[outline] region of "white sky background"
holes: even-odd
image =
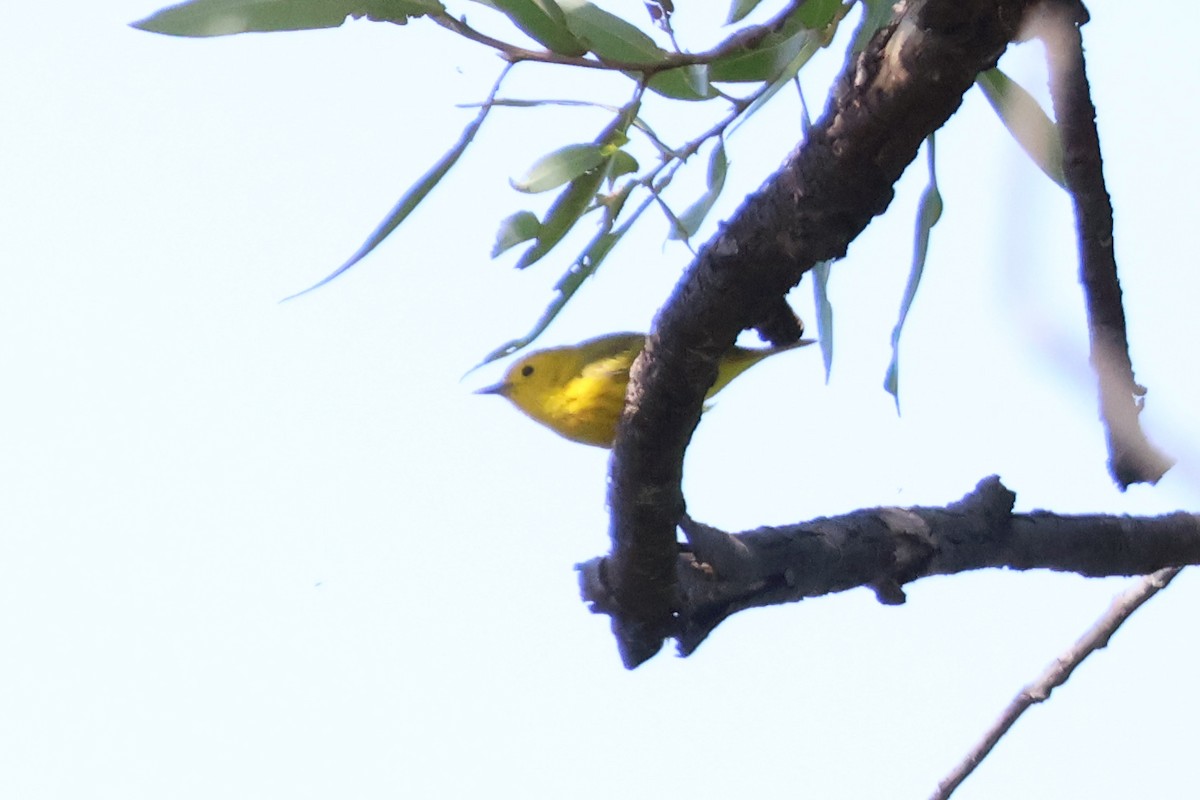
[[[585,111],[496,110],[458,170],[387,244],[328,288],[281,306],[277,300],[321,278],[355,249],[401,194],[454,140],[500,68],[496,57],[423,22],[188,42],[126,28],[158,5],[123,1],[11,8],[0,42],[0,410],[0,796],[13,798],[622,797],[925,797],[1015,692],[1084,630],[1129,581],[996,572],[918,582],[904,607],[882,608],[866,590],[733,617],[686,661],[665,652],[632,673],[621,668],[605,618],[590,615],[578,599],[573,564],[606,551],[605,451],[569,444],[473,389],[498,378],[502,364],[458,379],[490,349],[530,328],[574,249],[566,245],[523,274],[487,257],[499,219],[549,200],[515,194],[506,179],[558,144],[590,140],[607,119]],[[883,504],[946,504],[994,472],[1018,493],[1019,509],[1146,514],[1200,507],[1193,266],[1196,105],[1177,94],[1197,11],[1177,3],[1169,24],[1128,25],[1113,5],[1097,5],[1085,35],[1105,150],[1137,377],[1151,388],[1143,418],[1152,438],[1181,461],[1159,486],[1120,493],[1110,484],[1089,370],[1068,200],[1012,144],[977,90],[937,140],[945,211],[903,343],[901,418],[880,385],[911,251],[911,220],[925,177],[923,157],[902,182],[897,201],[835,268],[836,364],[826,387],[815,348],[774,359],[728,389],[702,423],[689,454],[685,491],[695,517],[733,530]],[[1197,580],[1186,572],[1045,705],[1026,717],[958,794],[959,798],[1179,796],[1193,781]],[[542,339],[546,345],[647,325],[690,257],[653,214]],[[796,99],[784,94],[730,142],[731,179],[715,222],[780,164],[799,134]],[[520,68],[503,94],[539,98],[581,92],[584,80],[563,70]],[[1027,44],[1002,64],[1040,92],[1039,49]],[[659,107],[650,120],[677,141],[694,134],[692,109],[668,121]],[[699,157],[672,197],[680,209],[693,197],[705,169]],[[805,81],[815,111],[837,55]],[[809,283],[793,295],[803,316],[812,319]],[[627,90],[587,75],[615,103]],[[640,3],[609,5],[639,20]]]

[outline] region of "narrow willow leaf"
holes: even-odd
[[[723,139],[719,139],[710,157],[707,175],[707,185],[709,193],[718,196],[724,186],[728,167],[728,163]]]
[[[741,126],[769,101],[778,91],[789,84],[798,72],[822,46],[822,39],[818,34],[809,31],[805,37],[803,45],[798,53],[785,67],[774,81],[760,94],[754,99],[728,131],[731,132]]]
[[[515,266],[518,269],[523,269],[533,264],[549,252],[578,221],[593,202],[603,180],[606,169],[597,167],[574,179],[558,196],[542,221],[539,233],[534,244],[523,253]]]
[[[493,105],[499,107],[534,108],[532,107],[554,106],[595,108],[617,113],[623,112],[623,107],[598,102],[570,99],[533,99],[499,98],[494,101]],[[471,107],[478,107],[482,103],[467,103],[458,105],[462,108]]]
[[[570,56],[580,56],[587,52],[587,48],[571,33],[566,24],[566,19],[562,10],[554,0],[475,0],[501,11],[522,31],[553,52]]]
[[[404,24],[411,18],[446,12],[439,0],[191,0],[161,10],[131,25],[136,28],[162,34],[191,37],[208,37],[253,32],[265,32],[331,28],[342,25],[347,17],[360,18]]]
[[[491,254],[493,259],[517,244],[536,238],[541,228],[541,223],[532,212],[524,210],[511,215],[501,222]]]
[[[588,278],[593,275],[613,248],[624,236],[653,200],[650,196],[636,208],[625,223],[614,231],[612,226],[634,184],[630,184],[624,191],[614,210],[606,216],[604,225],[555,285],[555,295],[533,327],[525,336],[506,342],[488,354],[472,371],[493,361],[513,354],[532,343],[553,321]]]
[[[717,200],[724,186],[728,163],[723,140],[718,140],[709,160],[706,192],[683,212],[678,217],[679,227],[673,226],[669,234],[670,239],[689,239],[694,236]]]
[[[590,143],[566,145],[540,158],[520,177],[510,181],[513,188],[526,193],[538,193],[550,190],[566,184],[588,171],[594,169],[604,162],[605,156],[600,145]]]
[[[602,257],[585,264],[578,260],[560,279],[555,286],[555,295],[532,328],[525,336],[507,342],[486,355],[474,369],[501,358],[507,357],[525,347],[540,335],[558,315],[582,285],[595,271]],[[592,241],[598,251],[602,249],[606,254],[616,242],[613,233],[601,233]]]
[[[743,19],[748,15],[760,4],[761,0],[733,0],[726,22],[726,24],[733,24]]]
[[[567,27],[583,45],[600,58],[620,62],[654,64],[661,63],[667,55],[648,35],[632,24],[584,0],[558,0],[566,18]]]
[[[459,139],[450,150],[423,175],[421,179],[408,190],[364,243],[350,258],[330,274],[310,287],[284,298],[283,302],[308,293],[328,283],[356,264],[377,246],[407,218],[451,169],[473,140],[492,107],[490,100],[482,106],[478,114],[464,129]],[[495,94],[511,66],[503,70],[493,87],[491,97]]]
[[[816,313],[816,323],[819,346],[822,354],[826,385],[829,382],[833,357],[833,309],[828,294],[828,287],[831,271],[831,261],[827,260],[817,263],[811,270],[813,277],[814,305]]]
[[[898,392],[898,370],[899,342],[904,323],[914,300],[922,276],[927,254],[931,231],[940,218],[943,208],[943,202],[936,182],[935,148],[934,134],[927,139],[928,149],[929,182],[921,198],[915,230],[913,261],[901,304],[899,316],[891,336],[892,356],[884,381],[884,389],[893,396],[898,414],[900,410]]]
[[[814,34],[798,25],[787,37],[768,36],[755,48],[721,57],[710,65],[710,80],[717,82],[752,82],[773,81],[784,72]]]
[[[508,98],[494,100],[493,105],[499,107],[539,107],[546,106],[585,107],[601,109],[619,114],[625,114],[628,107],[592,102],[567,99],[553,99],[527,100]],[[674,154],[673,150],[664,144],[661,139],[643,119],[635,116],[628,124],[632,127],[644,133],[661,154],[670,156]],[[462,104],[458,107],[479,107],[480,103]]]
[[[654,195],[659,206],[670,226],[668,237],[672,239],[681,240],[688,244],[689,249],[692,249],[690,243],[690,238],[683,223],[675,213],[667,202],[662,197],[660,193],[656,191]]]
[[[829,288],[832,260],[825,260],[815,264],[812,269],[814,306],[816,317],[817,339],[822,356],[826,385],[830,380],[834,349],[833,307],[829,297]],[[804,137],[808,137],[812,123],[802,88],[797,80],[797,86],[801,108],[801,124]]]
[[[1012,80],[997,67],[977,75],[977,82],[985,96],[1014,138],[1046,176],[1065,189],[1065,181],[1062,168],[1063,154],[1061,139],[1058,128],[1028,91]]]

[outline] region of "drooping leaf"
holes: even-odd
[[[834,331],[832,303],[829,298],[829,287],[832,261],[826,260],[817,263],[812,267],[814,307],[816,316],[817,339],[822,356],[826,385],[830,380],[834,348]],[[807,138],[811,129],[812,122],[802,88],[797,81],[797,86],[801,108],[801,119],[803,135]]]
[[[935,147],[934,134],[927,139],[928,151],[929,181],[920,202],[915,229],[913,260],[902,300],[898,319],[891,336],[892,356],[884,381],[884,389],[893,396],[898,414],[900,410],[898,392],[898,370],[899,342],[904,323],[914,300],[922,276],[927,254],[931,230],[940,218],[943,208],[943,202],[937,186],[935,162]]]
[[[555,285],[555,295],[529,332],[520,338],[508,341],[486,355],[475,369],[498,359],[506,357],[527,346],[548,327],[582,285],[594,272],[602,257],[586,264],[579,261],[573,264]],[[605,255],[615,242],[613,233],[601,233],[592,241],[597,250],[603,250]]]
[[[600,145],[588,143],[566,145],[540,158],[520,177],[510,181],[513,188],[526,193],[538,193],[551,190],[571,181],[588,171],[594,169],[604,162],[605,156]]]
[[[1014,138],[1046,176],[1063,188],[1065,184],[1062,165],[1063,159],[1062,143],[1058,128],[1030,93],[997,68],[978,74],[977,82],[985,96]]]
[[[614,208],[606,212],[605,220],[601,228],[555,285],[555,295],[533,327],[525,336],[506,342],[488,354],[474,369],[501,358],[509,356],[532,343],[551,323],[589,277],[593,275],[612,249],[624,236],[653,200],[647,197],[631,214],[625,223],[614,231],[613,224],[634,184],[630,184],[622,193]]]
[[[572,56],[580,56],[587,52],[587,48],[571,33],[566,24],[566,19],[562,10],[554,0],[475,0],[503,12],[521,30],[535,40],[555,53]]]
[[[532,212],[525,210],[514,213],[502,221],[497,233],[496,240],[490,256],[494,258],[517,244],[534,239],[540,230],[542,224]]]
[[[654,75],[646,86],[651,90],[663,96],[678,100],[693,101],[707,100],[717,96],[717,91],[710,85],[708,64],[694,64],[663,71]]]
[[[567,27],[578,40],[598,57],[620,62],[654,64],[660,63],[668,54],[640,29],[625,20],[599,8],[586,0],[558,0],[565,15]]]
[[[352,267],[373,250],[407,218],[451,169],[473,140],[492,107],[490,100],[494,97],[511,65],[504,69],[491,90],[489,101],[484,103],[476,117],[465,127],[459,139],[401,198],[388,215],[349,259],[327,276],[310,287],[283,299],[287,301],[312,291],[328,283]]]
[[[828,288],[831,271],[831,261],[826,260],[818,263],[812,268],[814,300],[818,341],[822,355],[827,385],[830,378],[833,355],[833,310],[828,293]]]
[[[798,72],[822,46],[822,40],[820,36],[812,32],[808,32],[799,51],[765,90],[758,94],[728,131],[731,132],[741,126],[759,110],[781,89],[789,84]]]
[[[597,108],[616,113],[620,115],[627,113],[627,108],[601,103],[568,99],[524,99],[504,98],[494,100],[493,105],[497,107],[531,107],[554,106]],[[628,122],[628,126],[643,132],[654,146],[664,155],[670,155],[675,152],[663,143],[661,139],[647,123],[640,117],[634,116]],[[459,107],[476,107],[481,104],[464,104]]]
[[[673,226],[669,234],[670,239],[689,239],[694,236],[717,200],[724,186],[728,164],[723,140],[719,139],[710,156],[708,167],[706,192],[678,216],[679,227]]]
[[[405,24],[411,18],[446,12],[440,0],[189,0],[183,3],[168,7],[132,24],[137,29],[175,36],[206,37],[252,32],[286,31],[330,28],[342,25],[348,17]]]
[[[729,54],[712,62],[709,73],[710,79],[715,82],[749,82],[772,81],[785,71],[790,63],[795,59],[814,33],[796,24],[787,36],[769,35],[754,48]]]
[[[726,24],[732,24],[741,20],[747,16],[760,4],[761,0],[733,0],[726,22]]]
[[[533,264],[549,252],[566,234],[592,205],[604,177],[606,171],[602,165],[584,173],[570,182],[558,196],[541,222],[539,231],[534,244],[523,253],[515,266],[519,269],[523,269]]]

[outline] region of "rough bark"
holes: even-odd
[[[884,604],[904,603],[903,585],[921,578],[988,568],[1046,569],[1096,577],[1146,574],[1162,568],[1200,563],[1200,515],[1178,513],[1157,517],[1059,515],[1047,512],[1012,513],[1015,496],[995,476],[982,480],[971,494],[945,507],[880,507],[783,527],[766,527],[731,535],[689,519],[682,524],[691,549],[676,548],[671,563],[678,587],[674,634],[681,654],[691,653],[719,623],[740,610],[791,602],[858,587],[870,587]],[[620,600],[607,593],[603,558],[580,565],[582,587],[598,613],[620,613]]]
[[[1174,462],[1151,444],[1137,421],[1146,389],[1136,383],[1129,351],[1125,317],[1115,255],[1113,209],[1104,178],[1096,114],[1087,77],[1080,27],[1088,18],[1085,8],[1074,0],[1047,0],[1032,13],[1031,27],[1046,44],[1052,102],[1063,145],[1063,175],[1073,201],[1080,258],[1080,278],[1086,302],[1092,370],[1097,373],[1101,416],[1107,439],[1110,474],[1122,490],[1137,482],[1156,483]]]
[[[926,137],[941,126],[959,106],[978,73],[993,66],[1019,28],[1029,0],[918,0],[897,5],[897,14],[842,71],[823,116],[813,126],[805,143],[757,193],[753,194],[700,253],[661,312],[634,371],[612,461],[610,493],[612,553],[594,572],[597,594],[607,598],[623,663],[632,668],[653,655],[681,628],[677,616],[685,602],[678,583],[676,526],[686,511],[680,486],[684,452],[699,418],[703,395],[715,376],[717,360],[742,330],[762,325],[770,331],[781,299],[816,262],[843,257],[850,242],[892,201],[894,185]]]

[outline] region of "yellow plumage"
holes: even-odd
[[[618,333],[605,335],[570,346],[552,348],[531,353],[514,364],[499,384],[479,390],[478,394],[497,394],[506,398],[529,417],[573,441],[605,448],[611,448],[625,400],[631,366],[644,345],[645,335],[638,333]],[[706,397],[711,397],[744,371],[769,356],[812,343],[812,340],[801,340],[793,344],[780,347],[753,349],[734,347],[723,356],[718,368],[718,377]]]

